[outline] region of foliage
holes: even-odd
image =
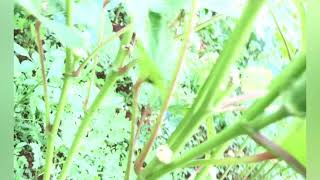
[[[64,22],[68,19],[67,8],[64,1],[28,0],[17,0],[14,13],[15,30],[14,43],[15,130],[14,163],[16,179],[44,178],[48,133],[45,117],[46,110],[41,67],[41,53],[37,46],[35,25],[36,21],[41,21],[41,35],[43,45],[48,86],[49,118],[52,126],[57,113],[64,84],[67,77],[65,65],[68,54],[67,47],[72,51],[72,67],[75,71],[101,43],[99,32],[103,35],[102,41],[114,36],[114,40],[104,44],[95,57],[97,65],[92,58],[77,77],[70,76],[71,84],[67,92],[66,100],[54,145],[54,156],[51,177],[57,180],[74,145],[74,140],[85,119],[90,119],[79,147],[75,148],[75,156],[68,175],[69,179],[123,179],[127,170],[128,155],[130,140],[130,122],[137,117],[138,135],[133,153],[133,160],[140,155],[149,139],[167,96],[175,73],[188,30],[189,17],[193,1],[159,1],[135,1],[109,0],[104,10],[102,0],[73,0],[70,18],[73,22],[71,27]],[[255,22],[252,32],[248,28],[248,41],[244,40],[235,61],[225,66],[230,72],[214,74],[213,78],[222,77],[221,82],[214,92],[210,88],[203,91],[207,99],[199,100],[200,103],[211,98],[215,102],[209,113],[199,115],[209,120],[199,122],[199,126],[194,126],[195,132],[187,129],[191,135],[182,146],[181,151],[174,152],[174,161],[182,157],[237,123],[237,120],[247,116],[246,110],[255,105],[256,96],[234,105],[241,109],[227,109],[224,103],[233,98],[252,93],[265,94],[278,76],[295,61],[293,57],[299,56],[301,38],[299,13],[291,1],[266,2]],[[242,1],[223,1],[207,0],[199,2],[195,32],[191,32],[185,58],[168,109],[164,113],[163,123],[158,136],[145,160],[147,164],[159,169],[166,167],[154,159],[157,148],[169,142],[172,135],[178,130],[186,115],[199,107],[193,105],[205,85],[210,84],[211,69],[219,69],[222,54],[226,51],[225,45],[236,29],[243,10],[247,3]],[[258,116],[251,120],[272,116],[284,103],[291,102],[286,107],[298,109],[300,113],[293,113],[265,128],[260,131],[265,137],[274,141],[305,166],[305,137],[305,101],[299,95],[306,91],[304,87],[279,93],[279,97]],[[304,179],[292,167],[280,159],[250,164],[240,164],[236,166],[218,166],[210,167],[204,177],[232,179],[238,178],[275,179]],[[252,134],[245,133],[214,148],[205,154],[198,154],[198,158],[216,158],[241,157],[259,154],[270,149],[252,140]],[[161,179],[189,179],[201,173],[198,167],[176,168]],[[136,102],[134,102],[134,86],[139,80],[143,81]],[[120,28],[133,26],[120,37],[116,34]],[[88,107],[94,106],[93,111],[84,108],[84,103],[88,96]],[[135,117],[132,108],[134,103],[138,104],[138,111]],[[129,179],[135,179],[139,177],[132,171]],[[198,30],[202,22],[211,22]],[[88,88],[89,81],[93,81],[90,92]],[[187,137],[183,132],[178,135]],[[130,32],[134,32],[132,41]],[[232,42],[229,47],[237,43]],[[99,100],[102,96],[107,98]],[[282,141],[277,141],[280,136]],[[123,67],[125,72],[121,73]]]

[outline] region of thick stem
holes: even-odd
[[[165,101],[158,116],[154,126],[153,127],[151,132],[151,136],[142,150],[136,161],[135,166],[135,170],[138,174],[140,172],[144,161],[154,142],[156,138],[161,127],[164,115],[168,108],[174,92],[177,85],[178,78],[186,57],[188,46],[189,48],[189,42],[190,36],[193,30],[193,25],[197,15],[197,7],[198,2],[197,0],[193,0],[192,4],[192,8],[188,23],[186,27],[186,31],[184,35],[184,40],[178,56],[177,63],[178,63],[174,72],[172,81],[169,87],[169,90],[165,99]]]
[[[41,66],[41,70],[43,86],[44,94],[45,112],[45,117],[44,128],[47,133],[49,132],[50,120],[50,110],[48,96],[48,84],[46,74],[45,62],[45,58],[42,41],[40,36],[40,32],[41,22],[39,21],[37,21],[35,27],[36,37],[36,41],[39,53],[40,58],[39,56]]]
[[[72,50],[70,48],[66,48],[66,53],[65,74],[65,78],[64,80],[59,102],[55,116],[55,117],[52,128],[49,133],[48,135],[47,146],[46,157],[44,171],[44,180],[49,180],[50,178],[50,174],[53,162],[54,148],[54,146],[57,134],[61,120],[63,111],[65,106],[67,102],[67,98],[68,90],[72,83],[72,78],[73,77],[66,75],[71,73],[72,71],[72,67],[71,67],[73,60]],[[67,0],[65,1],[66,5],[66,22],[69,27],[73,26],[72,25],[72,0]]]
[[[237,136],[248,132],[244,127],[243,129],[244,124],[250,123],[257,124],[257,128],[263,128],[262,125],[267,126],[267,125],[276,121],[283,117],[283,112],[277,114],[277,112],[269,118],[264,118],[262,123],[256,123],[256,117],[263,112],[266,107],[273,102],[273,100],[293,82],[300,75],[304,72],[306,64],[306,60],[304,55],[299,55],[274,81],[271,85],[269,93],[265,97],[261,98],[254,103],[244,114],[240,121],[237,122],[221,132],[214,137],[203,143],[194,148],[178,159],[171,164],[165,166],[163,165],[157,166],[160,168],[154,168],[149,174],[155,172],[158,174],[165,173],[171,171],[174,167],[178,167],[195,158],[205,153],[210,151],[214,147],[216,147],[229,140]],[[181,136],[180,140],[185,137]]]
[[[200,94],[202,103],[197,111],[193,117],[199,117],[199,112],[206,112],[211,105],[215,103],[211,101],[214,99],[213,93],[217,92],[229,71],[232,63],[237,59],[240,54],[242,48],[247,41],[251,32],[252,27],[255,19],[258,13],[264,2],[265,1],[255,1],[251,0],[248,5],[234,30],[229,39],[224,46],[223,50],[216,64],[212,69],[208,78],[204,86],[205,91]],[[196,122],[189,118],[189,123],[187,120],[183,120],[179,125],[175,132],[170,136],[169,141],[175,146],[172,146],[174,152],[179,151],[184,145],[186,141],[194,132],[198,127],[202,119],[198,119]],[[185,133],[184,129],[188,129],[189,130]]]
[[[207,141],[199,145],[188,152],[184,155],[183,155],[172,163],[154,171],[151,177],[157,176],[159,175],[160,176],[176,168],[181,167],[188,163],[188,161],[189,161],[205,153],[211,151],[212,147],[216,147],[220,145],[220,144],[236,137],[242,134],[248,133],[252,134],[250,131],[249,133],[246,127],[245,128],[246,122],[240,121],[239,121]],[[248,125],[249,126],[255,129],[257,128],[261,129],[287,116],[288,112],[281,108],[281,109],[270,115],[266,117],[260,118],[257,119]]]
[[[149,174],[145,175],[147,179],[152,179],[157,178],[168,172],[172,171],[177,168],[183,166],[189,162],[193,159],[198,157],[211,150],[213,146],[214,147],[218,146],[231,139],[239,135],[243,134],[243,130],[242,129],[239,122],[230,126],[226,129],[219,133],[211,139],[199,145],[183,155],[176,160],[169,164],[154,170]]]
[[[198,117],[206,117],[202,114],[207,112],[207,108],[210,108],[213,103],[212,100],[214,98],[213,93],[216,93],[222,83],[225,79],[226,74],[230,71],[231,64],[237,59],[240,54],[242,48],[245,44],[249,38],[254,21],[260,9],[266,0],[257,1],[251,0],[247,2],[249,3],[240,19],[231,36],[224,46],[223,50],[217,62],[213,67],[205,83],[200,90],[200,91],[191,108],[170,137],[167,143],[170,145],[173,152],[175,154],[184,146],[187,141],[193,134],[198,127],[201,122],[202,118]],[[155,158],[147,167],[143,173],[146,174],[154,169],[156,165],[160,163]]]

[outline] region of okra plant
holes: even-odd
[[[38,151],[44,161],[37,166],[37,176],[46,180],[53,179],[73,179],[75,173],[83,174],[81,158],[88,160],[87,166],[98,167],[93,173],[87,168],[88,177],[75,176],[81,179],[148,179],[169,178],[168,174],[192,168],[194,175],[188,174],[189,178],[206,179],[214,171],[218,167],[228,167],[218,176],[224,180],[235,166],[244,165],[246,170],[241,178],[266,178],[282,162],[298,173],[300,178],[306,175],[305,127],[306,97],[306,86],[305,17],[304,2],[299,0],[285,1],[294,8],[296,27],[298,43],[292,43],[281,25],[279,13],[275,13],[273,3],[266,0],[229,1],[203,0],[157,0],[153,1],[119,0],[98,0],[94,1],[80,0],[51,1],[31,0],[17,0],[16,7],[30,19],[30,25],[34,38],[36,55],[31,58],[32,63],[37,58],[41,66],[32,73],[40,77],[42,111],[36,115],[40,117],[42,144]],[[272,20],[275,33],[266,33],[268,37],[278,35],[278,44],[282,44],[281,48],[274,48],[288,61],[262,91],[245,94],[241,92],[240,75],[235,73],[234,68],[241,62],[249,63],[243,58],[245,50],[250,58],[252,52],[246,50],[255,36],[254,29],[265,16]],[[187,85],[183,84],[188,73],[201,74],[194,86],[190,88],[193,93],[187,104],[179,101],[183,99],[181,92]],[[224,21],[234,22],[230,27],[222,30],[230,32],[217,37],[219,47],[206,47],[206,42]],[[267,127],[274,126],[273,131],[282,131],[274,125],[286,120],[286,128],[291,129],[279,138],[271,138],[265,135],[264,131]],[[112,153],[119,151],[110,142],[126,143],[118,160],[108,161],[104,163],[115,163],[105,167],[98,158],[112,157]],[[216,128],[222,113],[238,113],[226,127]],[[246,138],[234,157],[226,157],[226,153],[238,138]],[[242,154],[250,141],[260,150],[254,154]],[[207,36],[201,42],[199,49],[194,50],[194,38],[203,33]],[[204,71],[192,72],[197,67],[190,67],[205,61]],[[112,177],[106,175],[113,172],[113,166],[122,166],[122,170]],[[199,132],[206,137],[195,145],[189,145],[198,136]],[[215,51],[216,56],[210,56],[205,60],[198,58],[211,51]],[[125,93],[125,100],[118,102],[116,93]],[[49,53],[54,50],[64,55],[50,57]],[[52,71],[59,64],[64,68],[52,75]],[[253,169],[249,171],[249,164],[259,164],[258,170]],[[174,111],[177,118],[173,126],[170,116]],[[23,56],[20,45],[17,45],[16,54]],[[273,166],[263,174],[263,170],[270,162]],[[209,20],[202,21],[203,14],[209,14]],[[265,62],[277,58],[269,54]],[[53,86],[60,91],[53,97]],[[96,139],[98,143],[93,148],[89,148]],[[90,159],[91,154],[97,153],[96,159]],[[82,88],[81,95],[77,96],[78,88]],[[16,103],[22,103],[26,101],[24,97]],[[242,77],[245,68],[239,68]],[[165,130],[169,123],[171,128],[169,132]],[[72,100],[76,95],[80,100]],[[33,158],[37,157],[33,148]],[[175,104],[184,104],[179,106],[175,109]],[[114,102],[118,106],[113,110]],[[258,60],[262,56],[254,56]],[[22,65],[24,60],[18,61]]]

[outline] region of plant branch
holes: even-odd
[[[144,107],[146,108],[142,108],[141,117],[139,121],[138,123],[137,121],[138,126],[135,134],[134,141],[135,143],[138,138],[142,125],[146,120],[147,116],[150,116],[151,114],[151,108],[148,106]]]
[[[214,98],[216,93],[225,79],[230,69],[232,62],[234,62],[240,54],[243,45],[246,43],[251,32],[251,28],[256,17],[258,13],[264,2],[265,1],[248,1],[249,3],[229,39],[225,44],[223,50],[220,55],[215,66],[212,68],[207,80],[201,89],[197,98],[196,99],[192,108],[193,113],[187,115],[191,118],[186,118],[182,120],[177,128],[174,132],[169,139],[170,144],[172,144],[172,148],[175,153],[181,149],[189,137],[191,137],[193,133],[198,127],[202,119],[198,118],[203,114],[210,108],[217,103]],[[193,121],[192,119],[197,119],[197,121]],[[184,129],[188,129],[188,131],[184,131]]]
[[[36,38],[36,42],[38,49],[39,53],[39,57],[41,66],[41,71],[43,84],[44,96],[45,110],[45,114],[44,129],[46,133],[49,133],[50,121],[50,109],[48,97],[48,84],[46,74],[45,62],[45,58],[42,41],[40,33],[41,22],[39,21],[37,21],[35,25]]]
[[[200,160],[194,160],[190,162],[183,166],[183,168],[187,167],[204,166],[226,166],[243,164],[254,163],[272,159],[276,158],[272,153],[268,152],[264,152],[256,155],[243,157],[237,158],[230,158],[218,159]]]
[[[117,79],[125,73],[127,71],[123,71],[120,69],[125,69],[127,70],[129,68],[120,68],[118,69],[120,70],[111,72],[111,73],[107,78],[104,85],[97,96],[96,97],[91,106],[85,114],[85,115],[81,121],[80,127],[78,129],[75,135],[75,137],[71,146],[70,150],[69,150],[67,158],[63,166],[63,168],[60,175],[59,174],[58,180],[64,180],[67,176],[67,174],[70,168],[71,168],[72,162],[75,156],[78,152],[81,144],[81,142],[86,133],[93,118],[94,113],[96,112],[101,105],[113,86]]]
[[[78,68],[76,71],[72,72],[72,75],[75,76],[79,76],[80,74],[80,73],[89,62],[91,59],[95,57],[97,53],[98,53],[108,44],[114,40],[118,38],[122,35],[129,31],[131,31],[132,27],[132,25],[130,24],[118,31],[102,42],[98,46],[84,61]],[[123,46],[122,48],[124,48]]]
[[[129,145],[128,152],[128,156],[127,169],[125,175],[125,180],[129,180],[131,169],[132,160],[132,156],[134,151],[135,145],[135,127],[137,123],[138,102],[138,98],[140,89],[141,86],[144,81],[142,80],[138,80],[133,87],[133,100],[131,114],[131,128]],[[138,133],[137,131],[136,133]]]
[[[226,74],[230,71],[231,64],[238,58],[243,47],[249,38],[254,21],[265,1],[261,0],[261,1],[250,0],[241,17],[240,18],[238,23],[230,37],[230,39],[226,42],[222,51],[216,64],[212,69],[205,83],[201,88],[192,106],[171,136],[169,138],[168,143],[174,155],[184,146],[187,141],[193,134],[200,124],[208,110],[207,109],[212,107],[214,98],[213,93],[217,93],[222,83],[225,79]],[[163,166],[158,160],[154,158],[149,164],[146,168],[142,175],[146,176],[145,175],[156,169],[155,166]]]
[[[54,146],[57,134],[61,120],[63,111],[65,106],[67,102],[67,98],[68,90],[72,83],[72,77],[70,76],[65,76],[59,102],[57,109],[52,127],[48,135],[47,144],[47,148],[45,162],[44,180],[49,180],[50,178],[50,174],[53,162]],[[73,70],[72,64],[73,60],[72,49],[71,49],[67,47],[66,50],[65,74],[70,74]],[[72,25],[72,0],[65,0],[66,6],[66,23],[70,28]]]
[[[193,25],[197,15],[197,12],[198,0],[193,0],[192,3],[192,9],[186,26],[185,31],[183,43],[178,56],[177,63],[178,63],[174,72],[172,81],[170,85],[169,90],[166,96],[165,101],[158,116],[154,126],[153,127],[151,132],[151,136],[142,150],[136,161],[135,166],[135,170],[138,174],[140,172],[144,161],[154,142],[156,138],[161,127],[164,115],[168,108],[174,92],[177,85],[178,78],[183,65],[187,54],[187,50],[189,46],[189,42],[190,36],[193,30]]]
[[[247,133],[246,129],[243,128],[243,125],[252,122],[255,124],[256,117],[263,112],[266,107],[273,102],[273,100],[291,84],[300,75],[304,72],[306,64],[306,60],[304,55],[298,55],[294,61],[271,83],[270,89],[268,93],[265,97],[261,98],[254,103],[247,111],[245,111],[243,116],[240,120],[228,127],[224,130],[212,138],[194,148],[169,164],[167,165],[159,165],[158,168],[155,168],[146,175],[147,178],[149,174],[156,177],[160,176],[167,172],[171,171],[178,167],[199,156],[207,152],[227,141],[240,135]],[[272,123],[282,118],[284,114],[281,109],[280,113],[276,112],[275,114],[263,119],[264,122]],[[263,128],[262,125],[267,126],[267,123],[257,123],[260,125],[254,125],[254,128]],[[185,137],[181,137],[180,139],[180,140]]]
[[[252,127],[247,127],[246,130],[248,135],[256,142],[264,147],[268,150],[273,154],[279,157],[284,160],[291,165],[300,173],[304,176],[306,176],[306,168],[302,164],[286,151],[278,145],[267,138],[255,130],[249,128],[251,128]]]
[[[87,95],[84,101],[83,106],[85,112],[87,109],[87,107],[90,97],[92,86],[94,83],[95,78],[96,74],[96,68],[98,59],[97,54],[93,57],[94,61],[94,62],[92,70],[91,78],[88,83],[88,90]],[[100,15],[99,24],[100,26],[98,34],[99,39],[98,40],[98,46],[100,46],[103,39],[104,29],[105,29],[104,24],[105,15],[104,13],[106,8],[107,2],[107,0],[104,0],[102,9]]]
[[[124,36],[121,41],[121,45],[118,52],[114,65],[115,70],[111,72],[111,73],[106,80],[102,88],[99,93],[96,97],[91,106],[85,114],[85,115],[81,122],[80,126],[77,131],[74,139],[68,154],[67,158],[60,175],[57,180],[64,180],[67,176],[67,174],[70,168],[74,157],[78,152],[81,142],[92,120],[94,114],[100,106],[110,91],[117,79],[122,75],[127,72],[127,70],[131,67],[132,67],[135,62],[131,63],[123,67],[122,66],[129,52],[126,48],[121,47],[125,46],[130,43],[130,42],[132,38],[132,31],[129,31],[124,34]]]

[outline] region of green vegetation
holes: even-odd
[[[59,0],[55,1],[37,0],[16,0],[14,37],[15,65],[14,83],[15,87],[15,143],[14,158],[16,179],[127,179],[262,179],[304,179],[306,172],[306,147],[305,134],[306,88],[305,19],[304,4],[298,0],[273,2],[251,0],[245,1],[185,0],[126,1],[118,0]]]

